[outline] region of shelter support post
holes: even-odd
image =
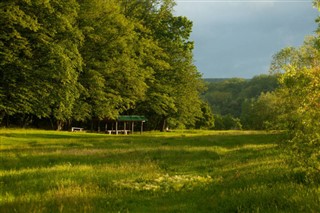
[[[131,122],[131,129],[133,135],[134,129],[134,122]]]
[[[143,123],[145,122],[141,121],[141,127],[140,134],[142,134],[143,130]]]
[[[116,128],[115,126],[116,130],[116,135],[118,135],[118,122],[116,120]]]

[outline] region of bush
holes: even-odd
[[[239,118],[236,118],[231,115],[232,114],[223,115],[217,114],[216,116],[215,114],[215,118],[214,129],[217,130],[240,130],[242,129],[242,125]]]
[[[280,117],[280,123],[288,130],[287,134],[287,138],[283,146],[289,156],[290,162],[294,167],[297,172],[306,174],[307,180],[311,182],[319,182],[320,178],[320,127],[320,67],[311,68],[309,69],[305,68],[299,69],[295,67],[287,67],[286,73],[282,75],[280,81],[283,87],[277,92],[283,101],[283,111]]]

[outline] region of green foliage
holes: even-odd
[[[200,129],[213,129],[214,127],[215,120],[212,112],[210,107],[208,103],[203,102],[202,107],[201,105],[202,116],[196,121],[195,128]]]
[[[275,90],[279,85],[278,80],[278,76],[276,75],[267,75],[264,74],[253,77],[250,81],[249,81],[243,90],[240,95],[241,96],[246,99],[254,98],[258,98],[261,94],[271,92]]]
[[[139,44],[138,38],[134,30],[134,23],[131,23],[124,15],[120,13],[121,9],[117,1],[106,1],[97,0],[95,1],[82,1],[82,7],[80,19],[80,27],[85,37],[85,40],[81,50],[85,65],[84,70],[80,77],[80,81],[84,87],[86,92],[84,93],[82,98],[91,108],[90,117],[99,119],[110,118],[115,118],[123,111],[131,108],[135,101],[144,97],[146,88],[145,79],[147,74],[144,69],[140,69],[140,62],[135,50]]]
[[[75,0],[63,1],[56,1],[10,1],[1,2],[1,13],[3,16],[1,27],[1,35],[0,39],[1,51],[0,61],[2,93],[1,97],[3,105],[0,110],[3,115],[9,116],[15,114],[32,114],[37,117],[54,117],[58,122],[63,122],[72,117],[72,111],[74,103],[79,95],[79,89],[78,76],[81,69],[82,59],[77,49],[82,37],[76,25],[76,21],[79,8],[78,4]]]
[[[38,0],[32,1],[25,0],[21,1],[4,1],[0,3],[1,24],[0,47],[0,120],[14,121],[18,123],[17,117],[27,117],[50,120],[57,123],[56,127],[60,130],[66,122],[70,124],[72,120],[86,122],[93,120],[115,119],[120,114],[129,114],[134,113],[147,115],[156,124],[149,127],[161,129],[165,128],[167,121],[171,119],[183,126],[194,127],[196,121],[203,117],[201,109],[202,102],[199,97],[204,88],[201,76],[194,65],[192,56],[193,44],[189,39],[192,28],[192,22],[185,17],[174,16],[173,9],[174,1],[170,0],[119,1],[115,0],[106,1],[102,0],[54,0],[46,1]]]
[[[319,121],[320,113],[320,71],[319,67],[320,63],[320,50],[319,41],[320,37],[319,30],[319,26],[315,36],[306,37],[304,44],[298,48],[290,48],[290,51],[283,50],[279,53],[275,55],[273,63],[284,71],[280,78],[281,87],[275,92],[279,98],[279,109],[278,126],[283,129],[287,130],[287,138],[283,143],[283,147],[290,158],[290,162],[296,172],[302,176],[306,181],[320,183],[319,175],[320,169],[320,154],[319,150],[320,140],[320,125]],[[318,7],[317,2],[319,1],[314,1],[314,5]],[[283,55],[282,52],[287,52],[287,55]],[[319,18],[315,21],[319,22]]]
[[[31,14],[26,13],[22,10],[19,7],[15,2],[2,2],[0,4],[0,15],[1,13],[0,28],[1,32],[0,37],[0,55],[1,87],[0,94],[1,102],[0,109],[2,116],[7,115],[11,115],[17,113],[30,113],[32,110],[32,102],[30,102],[34,97],[33,92],[28,80],[31,75],[32,65],[31,59],[32,57],[32,48],[26,33],[32,33],[38,30],[40,27],[39,23],[34,18]]]
[[[289,65],[294,66],[299,69],[306,68],[304,67],[309,68],[317,66],[319,66],[319,60],[320,56],[319,49],[317,47],[318,38],[314,36],[307,36],[305,39],[304,44],[300,47],[299,48],[289,47],[283,49],[274,55],[273,58],[270,68],[270,72],[273,73],[282,73],[286,71],[286,67]]]
[[[273,116],[276,116],[276,112],[272,109],[275,103],[270,92],[274,91],[278,86],[277,75],[259,75],[249,80],[241,79],[229,79],[221,81],[215,81],[208,84],[208,90],[203,94],[204,98],[210,105],[215,116],[215,129],[241,129],[242,127],[246,129],[266,129],[269,125],[264,125],[271,121]],[[265,107],[269,110],[267,114],[263,111]],[[267,99],[270,99],[270,104]]]
[[[204,95],[204,99],[207,100],[212,107],[213,112],[223,115],[231,114],[235,117],[240,117],[241,113],[241,105],[245,99],[258,98],[261,93],[269,92],[275,90],[278,86],[277,79],[277,75],[260,75],[256,76],[249,80],[234,78],[236,79],[230,79],[209,83],[208,89]]]
[[[291,161],[297,170],[301,171],[306,174],[309,181],[319,181],[320,163],[320,153],[319,149],[320,143],[320,125],[319,121],[320,113],[320,71],[319,67],[311,68],[298,69],[295,67],[287,67],[286,71],[281,78],[282,87],[279,89],[278,93],[283,100],[283,112],[280,117],[280,120],[284,126],[288,131],[287,139],[284,147],[288,152],[291,157]]]
[[[174,1],[168,0],[166,1],[151,1],[155,4],[158,5],[155,10],[150,10],[148,1],[134,2],[130,3],[126,2],[127,11],[135,20],[140,18],[141,14],[133,14],[133,11],[139,10],[144,16],[149,18],[142,21],[147,29],[141,36],[151,35],[157,47],[152,51],[154,58],[146,57],[145,61],[152,66],[153,75],[151,79],[147,81],[148,89],[146,93],[146,98],[140,101],[134,111],[136,113],[144,114],[148,116],[150,121],[148,126],[152,129],[157,129],[164,130],[169,126],[170,128],[178,126],[183,127],[193,127],[198,119],[202,117],[200,93],[204,91],[204,85],[201,79],[201,76],[193,64],[192,52],[193,48],[193,43],[188,40],[192,29],[192,22],[184,17],[174,17],[173,12]]]
[[[241,103],[242,97],[240,97],[240,94],[243,90],[246,84],[246,79],[241,79],[235,78],[233,79],[228,79],[224,81],[209,84],[207,92],[204,95],[205,100],[210,104],[214,113],[217,114],[225,115],[230,114],[236,117],[240,116],[241,112]]]
[[[239,118],[236,118],[231,115],[232,114],[222,115],[218,114],[214,116],[216,117],[215,118],[214,127],[213,129],[218,130],[240,130],[242,129],[242,125]]]
[[[244,125],[244,129],[255,129],[259,130],[272,128],[272,129],[276,128],[274,124],[279,114],[279,110],[281,101],[279,99],[278,95],[274,92],[266,92],[268,93],[263,93],[256,99],[246,99],[243,103],[242,108],[241,121]]]

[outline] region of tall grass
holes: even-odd
[[[320,212],[320,190],[319,186],[305,185],[298,180],[284,162],[278,149],[279,135],[274,133],[233,131],[218,132],[204,131],[176,131],[168,133],[146,133],[142,135],[117,136],[100,134],[57,132],[50,131],[1,129],[0,134],[0,212]]]

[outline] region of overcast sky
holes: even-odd
[[[205,78],[225,78],[234,77],[251,78],[256,75],[267,73],[273,54],[287,46],[300,46],[303,42],[305,36],[313,34],[317,26],[315,20],[319,12],[312,6],[312,0],[239,0],[176,0],[177,5],[175,8],[176,15],[187,16],[193,23],[193,31],[190,39],[195,42],[194,59],[196,65]]]

